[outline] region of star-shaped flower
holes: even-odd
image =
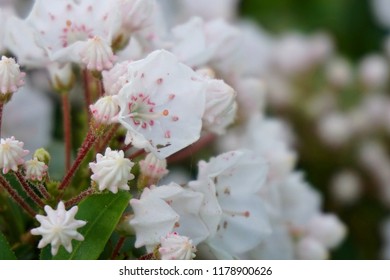
[[[74,219],[78,209],[76,205],[66,212],[64,204],[62,201],[58,204],[56,211],[47,205],[43,208],[48,216],[36,215],[36,219],[41,223],[40,227],[31,230],[31,234],[36,235],[43,235],[38,245],[38,248],[42,248],[51,243],[51,252],[53,256],[56,255],[61,245],[70,253],[72,252],[72,239],[83,241],[84,237],[79,233],[78,234],[77,229],[85,225],[85,221]]]

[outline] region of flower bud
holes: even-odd
[[[43,148],[40,148],[34,151],[33,158],[35,158],[39,161],[43,162],[47,165],[48,165],[51,159],[51,156],[49,152]]]
[[[296,245],[296,255],[297,259],[308,260],[324,260],[328,258],[328,252],[323,244],[317,240],[313,238],[309,237],[305,237],[301,239],[300,239]]]
[[[54,89],[59,92],[68,91],[73,87],[75,82],[75,78],[72,71],[70,62],[62,65],[61,65],[57,63],[51,63],[48,67],[49,74],[51,83]]]
[[[161,260],[192,260],[195,256],[196,249],[192,242],[189,238],[185,236],[181,236],[175,232],[173,233],[168,233],[166,237],[161,238],[161,246],[158,250]]]
[[[307,230],[306,232],[308,236],[317,240],[327,248],[332,249],[339,245],[344,238],[346,234],[347,230],[345,226],[338,218],[338,217],[333,214],[321,214],[323,215],[318,215],[312,218],[309,222],[307,226]]]
[[[23,78],[25,75],[25,73],[20,71],[19,66],[13,58],[9,58],[3,55],[0,61],[0,101],[5,102],[9,100],[11,94],[17,91],[19,87],[25,84]]]
[[[167,165],[166,159],[160,159],[156,157],[153,153],[149,153],[145,158],[145,159],[139,162],[141,174],[138,181],[138,187],[142,189],[146,186],[151,186],[149,185],[157,184],[158,181],[169,172],[167,168],[166,169]]]

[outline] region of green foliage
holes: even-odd
[[[10,246],[7,241],[4,235],[0,232],[0,260],[16,260],[16,257]]]

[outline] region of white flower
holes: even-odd
[[[362,182],[360,176],[355,172],[351,170],[345,170],[336,174],[333,178],[330,186],[330,190],[332,195],[335,200],[343,204],[347,204],[348,205],[352,204],[358,200],[361,196],[362,192]]]
[[[54,62],[47,65],[47,69],[49,73],[51,83],[54,89],[60,91],[64,90],[68,90],[73,86],[74,78],[72,70],[72,66],[71,63],[59,64],[61,63],[59,63]]]
[[[72,239],[83,241],[84,237],[79,233],[78,234],[77,229],[85,225],[85,221],[74,219],[78,209],[76,205],[66,212],[64,204],[62,201],[58,204],[56,211],[47,205],[43,208],[48,216],[36,215],[36,219],[41,223],[40,227],[31,230],[31,234],[36,235],[42,235],[42,238],[38,245],[38,248],[42,248],[51,243],[51,252],[53,256],[57,254],[58,250],[61,245],[70,253],[72,252]]]
[[[105,95],[114,95],[118,94],[120,90],[128,81],[128,77],[127,76],[129,61],[122,61],[124,62],[117,63],[109,70],[102,71],[103,80],[103,84],[105,92]]]
[[[43,177],[45,177],[47,172],[48,167],[45,163],[40,161],[35,157],[34,159],[26,161],[24,165],[25,165],[25,175],[27,179],[31,180],[35,180],[42,181]]]
[[[203,161],[199,163],[199,172],[197,181],[190,182],[189,185],[192,190],[203,193],[204,198],[200,214],[211,234],[205,242],[212,248],[218,248],[219,254],[235,256],[250,250],[259,245],[270,232],[271,230],[267,215],[261,198],[258,194],[265,181],[267,173],[267,166],[263,160],[255,156],[251,151],[245,150],[239,150],[222,154],[215,158],[213,158],[207,163]]]
[[[85,65],[88,70],[95,71],[100,71],[112,68],[113,66],[113,62],[115,61],[115,57],[111,48],[110,43],[106,41],[99,37],[95,36],[95,37],[88,39],[87,43],[81,51],[80,54],[81,60]]]
[[[138,247],[146,245],[148,249],[159,244],[161,237],[165,237],[170,232],[177,231],[180,235],[189,236],[195,245],[206,239],[209,233],[205,225],[199,216],[199,212],[203,199],[203,195],[184,188],[174,183],[167,185],[149,188],[145,188],[139,200],[133,198],[130,203],[134,211],[134,217],[130,222],[136,232],[136,241],[135,246]]]
[[[8,173],[9,170],[17,171],[20,164],[21,166],[24,162],[23,156],[24,158],[29,152],[28,150],[24,150],[23,147],[24,143],[17,140],[13,137],[5,139],[1,138],[0,143],[0,168],[2,168],[4,174]]]
[[[0,93],[6,95],[4,94],[9,94],[17,91],[17,89],[23,85],[24,85],[23,77],[25,76],[25,73],[20,71],[19,66],[15,61],[13,58],[9,58],[4,56],[3,55],[0,61]]]
[[[327,249],[332,249],[338,246],[345,237],[347,232],[346,226],[340,221],[338,217],[333,214],[320,214],[322,215],[317,215],[312,218],[309,222],[306,229],[306,235],[317,240],[324,245]]]
[[[308,260],[324,260],[328,258],[329,254],[327,250],[322,243],[317,240],[310,237],[305,237],[300,239],[296,245],[296,246],[295,250],[297,259]]]
[[[198,0],[195,2],[191,0],[183,0],[176,4],[180,5],[181,15],[186,17],[195,16],[195,15],[200,16],[205,19],[210,20],[214,19],[221,18],[228,20],[232,19],[235,15],[237,10],[238,0],[215,0],[211,1],[203,0]]]
[[[237,108],[237,104],[235,100],[236,95],[234,89],[227,85],[223,80],[211,79],[205,79],[206,87],[206,108],[203,117],[203,125],[206,130],[219,134],[223,134],[225,131],[227,126],[233,123],[236,115]]]
[[[275,182],[284,179],[294,168],[297,155],[295,151],[291,148],[292,136],[288,126],[280,120],[272,118],[264,118],[258,114],[251,117],[248,123],[241,146],[252,150],[264,157],[269,166],[268,182],[272,181]]]
[[[109,124],[115,121],[115,118],[119,112],[119,106],[117,96],[113,96],[110,95],[102,97],[95,102],[95,104],[90,105],[90,110],[95,120],[100,123]]]
[[[195,258],[196,247],[192,243],[192,242],[188,237],[179,235],[175,232],[171,233],[168,233],[167,236],[161,238],[161,246],[158,250],[160,254],[161,260],[190,260]]]
[[[129,190],[128,181],[133,179],[134,175],[130,173],[134,163],[128,159],[124,157],[124,152],[112,150],[108,147],[103,155],[99,153],[96,156],[96,162],[89,163],[89,167],[90,167],[93,173],[91,177],[93,181],[97,182],[100,191],[107,189],[113,193],[117,193],[119,189],[125,190]]]
[[[383,88],[388,80],[389,76],[389,68],[387,60],[385,57],[379,54],[371,54],[363,58],[359,65],[358,70],[358,74],[360,79],[364,86],[365,86],[372,90],[377,90]]]
[[[118,6],[116,2],[85,0],[81,0],[75,1],[71,0],[51,1],[49,2],[38,0],[34,4],[29,15],[25,21],[33,30],[35,39],[38,45],[45,49],[46,53],[52,61],[81,63],[81,60],[87,56],[83,52],[89,44],[89,39],[98,37],[102,41],[109,45],[111,44],[112,36],[119,30],[121,22],[120,22]],[[97,62],[90,61],[85,62],[95,64],[94,66],[99,66]],[[102,68],[109,66],[103,63]],[[111,48],[107,46],[103,49]]]
[[[183,62],[193,67],[199,67],[210,63],[216,66],[220,65],[222,63],[237,51],[240,43],[238,30],[221,19],[216,19],[205,23],[200,17],[194,17],[184,24],[176,26],[172,31],[174,38],[172,52]]]
[[[157,158],[154,154],[150,153],[145,157],[145,159],[140,161],[139,163],[141,172],[142,175],[146,176],[158,181],[170,171],[166,168],[167,164],[166,159],[161,159]]]
[[[353,133],[350,121],[344,113],[338,112],[331,112],[319,119],[318,128],[318,133],[320,137],[324,142],[326,144],[333,146],[339,146],[345,144],[353,136],[352,133]]]
[[[293,172],[288,175],[286,179],[278,185],[281,201],[282,211],[283,211],[282,215],[289,226],[291,226],[293,230],[297,230],[299,231],[303,230],[311,218],[319,213],[321,208],[321,196],[310,184],[304,181],[303,174],[299,172]]]
[[[156,0],[119,0],[122,20],[122,30],[131,34],[133,32],[137,31],[146,27],[151,24],[151,19],[155,10],[156,6]]]
[[[199,139],[202,123],[202,117],[205,105],[204,83],[198,80],[196,73],[187,66],[179,62],[175,56],[163,49],[152,53],[144,59],[129,64],[129,82],[118,93],[120,110],[118,120],[128,131],[126,143],[130,142],[138,148],[145,148],[160,158],[164,158],[184,148]]]

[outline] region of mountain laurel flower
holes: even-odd
[[[311,237],[314,238],[323,244],[326,248],[331,249],[335,248],[339,245],[346,235],[347,231],[346,227],[339,219],[336,215],[332,214],[321,214],[313,217],[309,222],[306,229],[306,234]]]
[[[13,137],[5,139],[1,138],[0,143],[0,167],[5,175],[9,170],[18,171],[18,166],[24,164],[24,158],[30,151],[23,149],[24,143],[17,140]]]
[[[128,82],[128,78],[127,76],[129,61],[125,60],[125,61],[119,63],[115,63],[115,65],[109,70],[102,71],[103,83],[104,91],[106,95],[114,95],[118,94],[121,88]]]
[[[142,29],[152,24],[152,20],[156,7],[156,0],[119,0],[121,13],[122,23],[122,30],[131,33]]]
[[[143,148],[153,153],[160,158],[164,158],[186,147],[199,139],[202,126],[202,118],[205,107],[205,86],[197,74],[189,67],[179,62],[174,55],[164,50],[159,50],[151,53],[146,58],[129,64],[129,81],[118,93],[120,110],[118,120],[128,131],[125,144],[131,143],[138,148]]]
[[[149,153],[145,158],[145,159],[139,162],[141,174],[141,178],[142,178],[147,181],[148,186],[149,185],[156,184],[159,180],[167,174],[168,174],[169,170],[167,168],[167,163],[166,159],[160,159],[156,157],[153,153]]]
[[[13,58],[9,58],[3,55],[0,61],[0,93],[3,95],[11,94],[17,91],[19,87],[25,84],[23,78],[25,75],[25,73],[20,71],[20,68]]]
[[[113,96],[109,95],[100,98],[93,104],[89,107],[94,119],[95,119],[98,123],[109,124],[115,121],[114,117],[115,118],[119,112],[119,105],[118,101],[117,96]]]
[[[259,192],[265,184],[268,170],[267,165],[263,159],[256,156],[252,151],[246,150],[237,150],[222,154],[212,159],[208,162],[201,161],[199,164],[199,171],[197,180],[189,183],[189,186],[193,191],[202,193],[204,197],[200,211],[200,215],[209,230],[209,236],[205,242],[217,255],[225,257],[229,256],[233,258],[254,248],[258,245],[271,233],[271,229],[268,216],[261,198]]]
[[[60,64],[60,63],[53,62],[48,64],[47,67],[50,79],[50,81],[54,89],[60,92],[62,91],[66,91],[70,90],[73,86],[75,82],[75,78],[73,74],[72,69],[71,63]]]
[[[131,168],[135,165],[130,160],[124,157],[124,152],[120,151],[112,150],[108,147],[103,155],[99,153],[96,156],[96,162],[89,163],[89,167],[90,167],[93,173],[91,177],[93,181],[97,182],[100,191],[107,189],[113,193],[117,193],[119,189],[125,190],[129,190],[128,181],[134,179],[134,176],[131,172]]]
[[[83,241],[84,237],[79,233],[77,231],[78,228],[83,227],[87,221],[77,220],[76,221],[75,216],[78,210],[78,206],[74,206],[66,212],[64,203],[60,201],[55,211],[49,206],[47,205],[43,208],[48,216],[36,215],[36,219],[40,222],[41,226],[31,230],[31,234],[36,235],[43,235],[37,247],[41,249],[50,243],[51,245],[51,255],[56,255],[61,245],[70,253],[72,252],[72,239]]]
[[[223,134],[227,126],[233,123],[237,111],[236,94],[233,88],[226,84],[223,80],[211,79],[206,79],[206,106],[205,111],[203,117],[203,125],[206,130],[219,134]]]
[[[166,237],[161,237],[161,245],[158,250],[160,255],[161,260],[190,260],[195,258],[196,247],[193,245],[191,240],[187,236],[182,236],[175,232],[171,233],[168,233]]]
[[[29,14],[24,22],[29,26],[34,34],[36,44],[46,51],[46,55],[52,61],[63,63],[72,62],[80,64],[84,63],[88,69],[100,71],[111,66],[113,57],[111,47],[112,36],[119,30],[121,23],[119,16],[119,7],[116,1],[106,1],[80,0],[76,1],[72,0],[54,1],[47,2],[47,1],[38,0],[35,1]]]
[[[199,67],[211,64],[217,68],[226,60],[236,52],[241,43],[238,29],[229,24],[224,19],[216,19],[205,22],[201,17],[193,17],[190,20],[183,24],[178,25],[172,29],[173,38],[173,43],[172,52],[183,62],[192,67]]]
[[[35,156],[34,159],[29,160],[25,162],[24,167],[25,165],[25,175],[26,179],[32,180],[35,181],[35,180],[42,181],[42,179],[46,176],[48,167],[45,163],[46,162],[39,161]]]
[[[153,249],[160,243],[160,239],[169,233],[174,231],[181,235],[189,237],[195,245],[205,240],[208,234],[208,230],[199,215],[199,211],[202,204],[203,196],[201,193],[192,191],[182,187],[173,182],[169,184],[161,186],[152,186],[143,190],[140,199],[131,199],[130,202],[134,212],[134,217],[130,222],[136,233],[136,238],[135,247],[146,246],[147,250]]]
[[[88,70],[95,71],[99,71],[106,70],[112,68],[116,57],[114,55],[109,43],[108,43],[101,38],[97,36],[88,39],[87,43],[82,51],[80,52],[81,60],[85,65]]]
[[[321,242],[313,238],[309,237],[305,237],[300,239],[296,245],[295,250],[296,257],[297,259],[306,260],[323,260],[328,259],[329,255],[329,252]]]

